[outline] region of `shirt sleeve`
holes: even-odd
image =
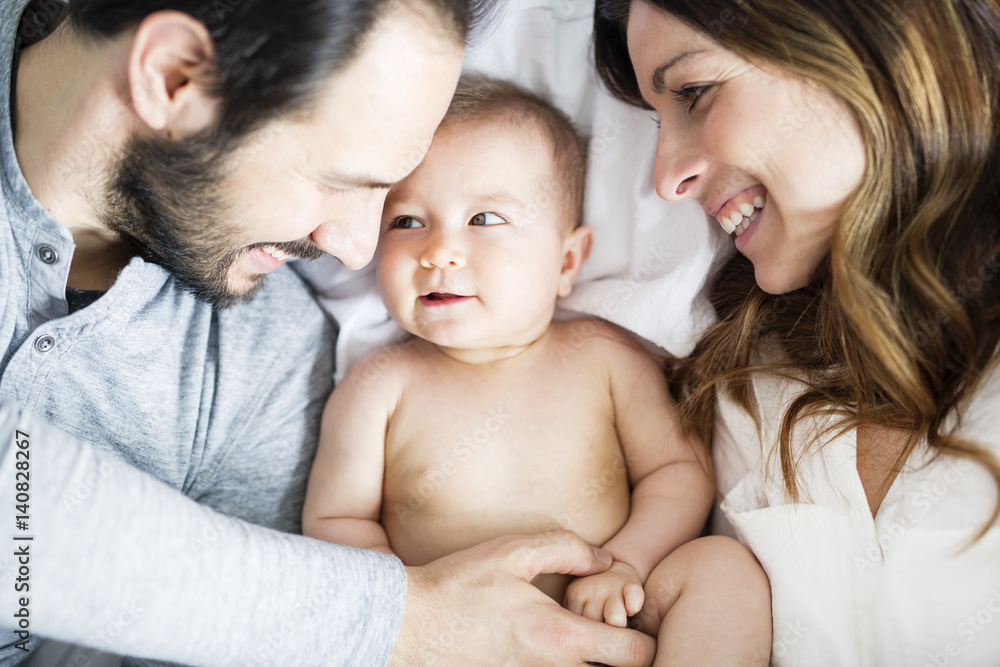
[[[0,405],[0,495],[6,508],[0,511],[0,582],[0,623],[30,633],[32,643],[43,636],[123,654],[194,665],[377,665],[386,663],[400,626],[406,591],[405,571],[397,558],[335,545],[254,525],[213,511],[146,474],[49,425],[17,405]]]

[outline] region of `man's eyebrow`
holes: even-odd
[[[665,72],[682,60],[686,58],[702,52],[702,50],[696,50],[694,51],[686,51],[679,54],[673,58],[657,67],[654,71],[651,77],[651,87],[654,92],[661,95],[665,90],[664,77]]]
[[[324,182],[333,183],[344,186],[351,189],[388,189],[394,186],[396,182],[384,182],[376,178],[364,176],[359,176],[347,177],[342,175],[328,174],[323,177]]]

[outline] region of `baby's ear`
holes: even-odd
[[[572,290],[573,283],[582,266],[590,254],[591,250],[593,235],[592,229],[587,226],[580,226],[573,230],[565,239],[563,245],[563,261],[559,283],[558,296],[563,297],[568,296]]]

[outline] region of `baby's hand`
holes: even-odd
[[[616,560],[609,569],[603,573],[577,578],[568,585],[565,595],[565,605],[568,610],[592,620],[603,621],[610,625],[625,628],[628,617],[636,614],[641,610],[644,600],[644,592],[640,578],[632,567]]]

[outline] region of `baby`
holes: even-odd
[[[609,551],[615,560],[606,572],[569,581],[565,575],[541,575],[533,583],[573,612],[622,627],[635,614],[640,628],[660,638],[656,664],[766,664],[770,648],[770,606],[767,580],[750,553],[734,541],[718,537],[698,539],[712,504],[714,486],[707,474],[706,449],[683,434],[659,364],[622,330],[599,320],[552,321],[557,297],[567,295],[591,248],[592,230],[581,225],[585,154],[583,144],[566,118],[548,104],[512,84],[484,78],[464,78],[423,162],[388,194],[376,262],[379,289],[390,315],[414,337],[357,363],[333,393],[324,413],[319,448],[310,477],[302,525],[306,536],[395,554],[409,565],[419,565],[496,537],[566,528]]]

